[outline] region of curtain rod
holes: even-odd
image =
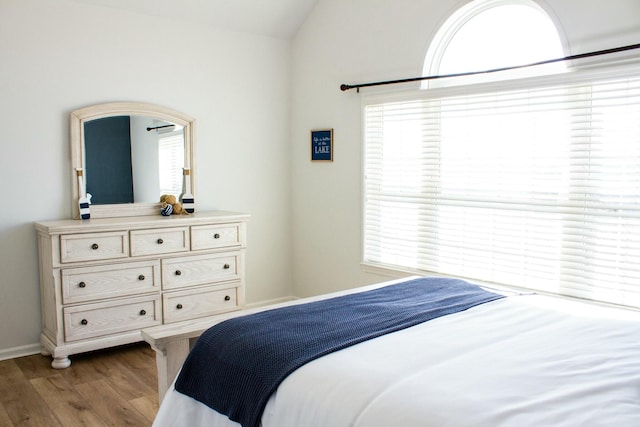
[[[149,131],[162,129],[171,127],[175,127],[175,125],[173,124],[169,124],[167,125],[163,125],[152,127],[147,127],[146,130]]]
[[[559,62],[598,56],[632,50],[640,48],[640,44],[634,44],[625,46],[597,51],[573,55],[521,65],[497,68],[488,70],[467,72],[440,75],[426,76],[393,80],[365,83],[349,85],[350,84],[343,84],[339,87],[343,92],[351,89],[357,89],[358,93],[361,88],[366,87],[404,83],[453,77],[457,77],[493,73],[549,64]]]

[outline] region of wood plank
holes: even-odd
[[[38,354],[29,356],[13,359],[27,380],[54,375],[59,371],[51,368],[51,357]]]
[[[64,426],[82,425],[96,427],[107,425],[94,410],[91,403],[82,397],[60,373],[52,376],[30,380],[30,382],[49,408],[54,412],[56,416]]]
[[[105,360],[109,360],[114,354],[112,349],[102,351],[98,351],[80,354],[72,356],[72,363],[70,367],[65,369],[57,370],[71,385],[80,384],[100,380],[110,373],[105,368]]]
[[[61,371],[64,376],[69,375],[72,385],[104,379],[128,401],[156,392],[155,386],[156,380],[153,368],[155,367],[154,359],[152,354],[145,344],[140,343],[133,346],[126,346],[79,355],[70,368]],[[120,357],[122,353],[138,353],[144,345],[143,354],[148,355],[148,368],[144,369],[145,375],[153,375],[151,379],[139,377],[139,373],[144,370],[132,368],[130,365],[142,365],[142,361],[135,361],[135,358]],[[79,371],[74,374],[74,370]]]
[[[16,362],[16,358],[0,362],[0,407],[2,407],[3,417],[9,418],[10,422],[2,425],[13,426],[31,425],[36,426],[59,426],[60,424],[47,406],[41,398],[30,385]]]
[[[92,402],[92,408],[107,425],[145,426],[149,423],[148,419],[126,400],[105,380],[99,380],[93,382],[81,384],[74,386],[75,390],[86,399]]]
[[[16,384],[12,387],[10,392],[4,393],[0,398],[3,407],[8,417],[11,421],[10,426],[30,426],[57,427],[62,425],[53,412],[45,402],[39,393],[26,381],[22,383]]]
[[[2,381],[0,381],[0,400],[8,392],[10,392],[12,386],[16,384],[23,383],[25,379],[24,375],[15,361],[17,359],[10,359],[8,360],[0,361],[0,378],[2,378]]]
[[[157,390],[157,376],[155,363],[149,363],[155,361],[155,353],[147,343],[140,343],[135,345],[130,346],[115,354],[114,357],[130,370],[132,373],[148,387],[153,390]]]
[[[150,394],[155,393],[156,389],[148,385],[147,382],[140,378],[133,372],[120,362],[116,360],[114,360],[110,367],[110,374],[106,377],[106,381],[110,383],[125,399],[132,400]]]
[[[131,346],[127,345],[113,348],[75,355],[73,357],[71,367],[56,372],[60,373],[73,385],[96,381],[116,374],[115,371],[120,370],[123,364],[115,363],[120,361],[119,355],[123,352],[129,352],[136,353],[140,351],[152,351],[146,349],[146,345],[142,343],[138,343]],[[153,360],[153,355],[149,353],[149,361]],[[125,375],[132,375],[132,371],[127,371]],[[151,364],[150,369],[155,365]],[[113,365],[118,364],[118,366]]]
[[[158,398],[158,394],[154,392],[153,394],[134,399],[129,402],[134,406],[138,412],[140,412],[148,421],[150,425],[155,418],[159,408]]]
[[[155,367],[155,353],[145,342],[73,356],[75,362],[67,369],[58,370],[50,368],[50,358],[36,355],[0,361],[0,427],[26,426],[44,426],[49,427],[85,425],[123,425],[150,426],[158,410]]]
[[[8,426],[13,426],[13,423],[9,417],[9,416],[6,411],[3,404],[0,404],[0,426],[5,426],[10,427]]]

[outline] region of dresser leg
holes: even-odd
[[[68,368],[71,364],[71,363],[70,359],[66,356],[62,357],[54,357],[52,361],[51,366],[56,369],[63,369]]]

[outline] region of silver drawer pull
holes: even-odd
[[[81,282],[77,285],[81,288],[85,288],[86,287],[86,283],[82,281],[83,282]]]

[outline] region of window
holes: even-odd
[[[365,264],[397,269],[453,275],[640,308],[640,178],[640,81],[637,65],[594,67],[569,73],[522,78],[489,84],[468,84],[462,87],[436,88],[395,96],[369,97],[364,104],[364,183],[363,260]]]
[[[159,170],[166,172],[160,175],[160,194],[171,194],[177,197],[180,195],[183,189],[183,172],[182,168],[184,164],[184,140],[183,129],[169,133],[159,137]]]
[[[564,56],[561,41],[557,30],[550,18],[538,4],[531,0],[476,0],[469,3],[454,13],[440,29],[435,36],[426,55],[422,75],[444,75],[474,71],[482,71],[505,67],[519,66]],[[425,81],[422,88],[445,86],[449,85],[537,75],[561,71],[565,68],[562,61],[545,67],[538,67],[534,70],[525,68],[508,73],[475,75],[463,78]]]

